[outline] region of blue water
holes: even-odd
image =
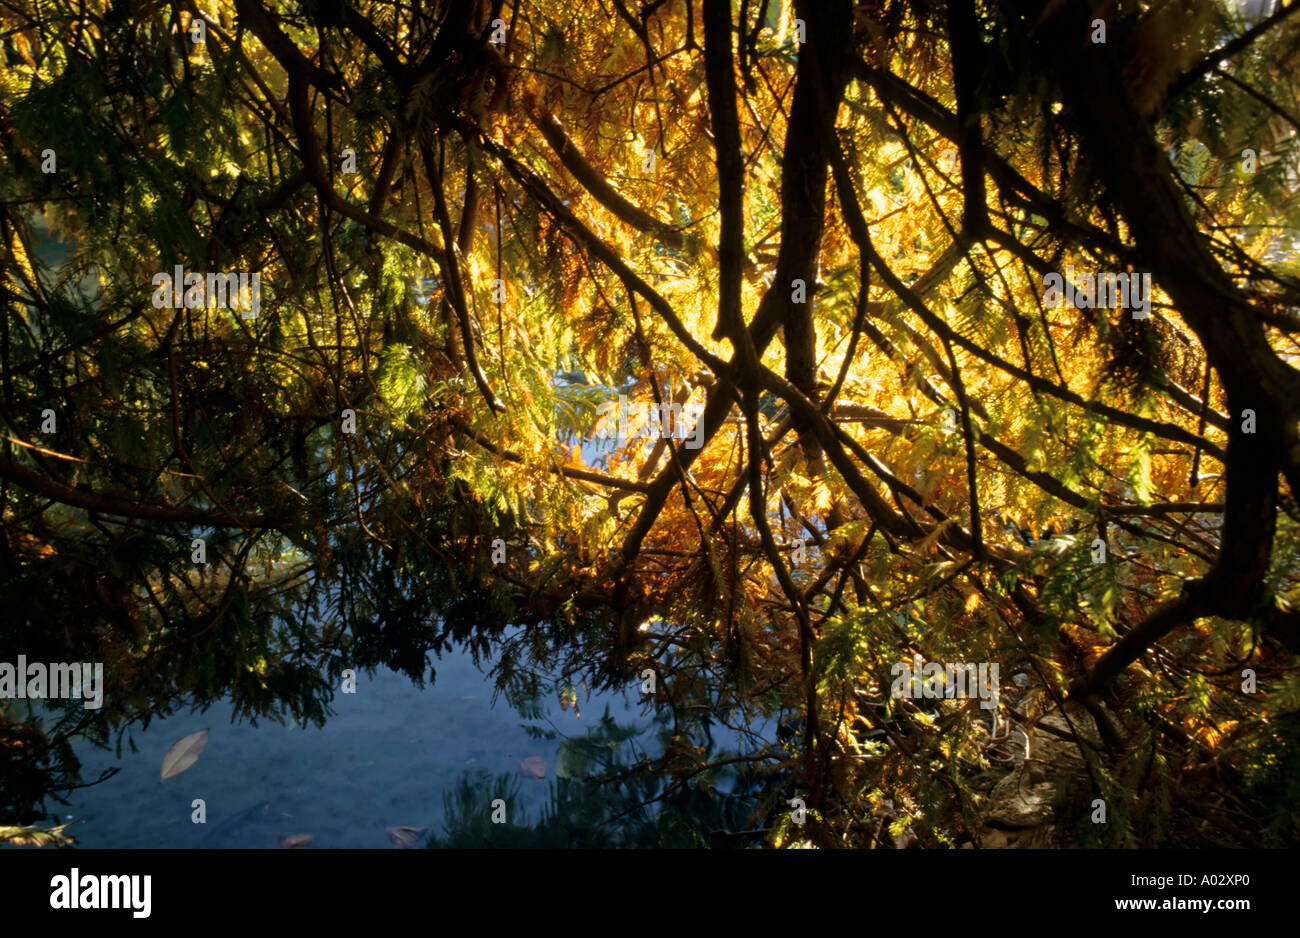
[[[67,794],[69,805],[47,804],[63,820],[81,819],[68,830],[80,846],[94,848],[276,848],[281,837],[310,834],[312,848],[391,848],[387,827],[430,828],[418,841],[446,834],[443,796],[467,775],[516,776],[520,796],[511,804],[510,825],[533,825],[542,818],[564,738],[582,736],[607,710],[617,723],[643,729],[635,748],[642,753],[660,752],[651,717],[635,693],[590,695],[579,689],[580,717],[561,707],[554,693],[542,701],[543,718],[525,720],[501,697],[493,706],[493,681],[463,652],[451,651],[436,663],[436,681],[420,689],[404,676],[387,670],[358,674],[356,694],[336,693],[324,727],[285,725],[270,721],[231,723],[232,706],[223,700],[202,712],[183,711],[127,732],[137,751],[124,742],[122,757],[84,741],[74,744],[83,780],[96,779],[105,769],[119,769],[111,779]],[[160,784],[161,759],[175,741],[206,727],[210,732],[206,748],[192,767]],[[73,255],[71,244],[48,237],[48,227],[38,218],[36,256],[50,267],[51,284]],[[521,761],[532,756],[546,760],[547,772],[543,781],[521,772]],[[98,277],[90,270],[78,284],[93,307]],[[524,730],[526,723],[559,731],[554,739],[537,739]],[[723,746],[739,744],[736,734],[718,726],[712,735]],[[587,440],[582,446],[588,463],[599,463],[599,445]],[[206,823],[194,823],[195,799],[205,801]]]
[[[258,726],[230,723],[232,708],[224,701],[201,713],[180,712],[130,733],[139,752],[124,744],[121,759],[86,742],[74,747],[83,764],[82,779],[92,779],[109,766],[121,769],[111,780],[69,794],[70,807],[59,806],[60,819],[84,818],[69,830],[81,846],[91,848],[276,848],[281,835],[312,834],[312,848],[392,848],[387,826],[430,827],[429,834],[444,835],[443,796],[467,770],[519,775],[520,796],[515,805],[531,823],[539,820],[563,736],[581,736],[606,709],[619,722],[648,727],[652,721],[630,694],[579,695],[580,719],[550,696],[543,720],[527,721],[510,709],[503,696],[492,706],[492,681],[464,654],[453,651],[437,662],[437,682],[420,690],[408,678],[388,670],[358,674],[356,694],[336,693],[331,707],[337,712],[320,728],[259,721]],[[207,747],[192,767],[160,784],[162,757],[175,740],[203,728],[211,729]],[[535,756],[546,759],[545,781],[520,773],[521,760]],[[553,740],[529,738],[524,724],[549,724],[563,735]],[[206,801],[206,824],[192,823],[193,799]]]

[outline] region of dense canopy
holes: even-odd
[[[11,0],[0,7],[0,323],[0,660],[105,661],[106,705],[42,730],[0,707],[0,824],[38,820],[44,796],[74,782],[68,733],[109,734],[187,703],[231,694],[242,714],[322,720],[342,670],[387,665],[427,679],[429,653],[460,643],[491,656],[506,694],[522,699],[547,680],[621,688],[655,678],[647,703],[676,730],[644,767],[681,786],[708,788],[721,761],[703,743],[711,721],[779,728],[734,757],[759,787],[746,823],[774,845],[990,845],[995,788],[1031,739],[1057,745],[1052,843],[1118,845],[1269,845],[1295,843],[1300,693],[1300,265],[1297,261],[1300,9],[1204,0],[1030,3],[1018,0],[656,0],[371,2]],[[996,664],[997,700],[897,695],[895,674],[916,661]],[[257,275],[256,301],[217,296],[215,273]]]

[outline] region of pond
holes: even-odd
[[[388,848],[394,846],[386,827],[426,828],[440,837],[446,830],[444,795],[466,776],[518,777],[518,793],[510,808],[523,814],[508,821],[529,825],[542,815],[565,738],[580,737],[605,711],[620,724],[637,724],[645,745],[653,747],[651,723],[632,693],[579,695],[577,715],[553,697],[544,704],[542,720],[524,720],[501,695],[493,706],[494,685],[465,652],[449,652],[438,661],[436,680],[421,689],[405,676],[383,669],[357,676],[356,694],[335,693],[333,715],[322,727],[260,722],[231,724],[231,706],[223,701],[202,712],[180,712],[129,732],[138,752],[123,743],[121,759],[84,741],[74,746],[86,779],[97,778],[104,769],[118,768],[116,776],[68,794],[69,806],[59,808],[60,819],[83,818],[70,830],[80,846],[107,848],[274,848],[285,835],[310,834],[312,848]],[[208,745],[191,768],[160,783],[162,757],[176,739],[209,728]],[[533,738],[526,725],[554,726],[556,739]],[[205,800],[206,824],[192,823],[193,799]],[[526,770],[543,768],[535,759],[545,760],[543,780]]]
[[[659,846],[700,844],[719,834],[727,847],[748,845],[751,813],[763,785],[750,770],[767,756],[748,761],[755,748],[773,739],[775,727],[719,726],[712,715],[658,713],[632,682],[619,692],[592,693],[544,678],[524,696],[497,695],[489,661],[475,661],[468,650],[444,649],[436,664],[436,679],[420,687],[398,671],[357,672],[356,693],[335,692],[324,726],[232,721],[234,708],[228,696],[197,712],[185,708],[127,730],[118,754],[79,736],[71,741],[83,782],[113,771],[109,778],[65,794],[68,803],[45,802],[60,821],[77,820],[68,831],[79,846],[93,848],[276,848],[285,837],[315,848],[391,848],[396,842],[388,828],[415,830],[401,846],[422,846],[431,836],[450,846]],[[670,736],[680,748],[722,763],[681,780],[660,765],[633,773],[624,768],[660,757]],[[191,767],[160,782],[163,757],[178,740],[207,729],[206,746]],[[50,283],[66,270],[73,250],[37,221],[36,256],[49,267]],[[93,309],[98,276],[89,268],[76,287]],[[597,792],[587,780],[614,770],[620,781]],[[497,797],[506,802],[506,817],[488,816]],[[598,459],[595,443],[587,441],[587,459]]]

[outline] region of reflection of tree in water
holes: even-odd
[[[756,771],[764,756],[744,756],[707,747],[700,762],[713,768],[674,775],[664,773],[664,757],[635,757],[639,731],[634,725],[617,723],[607,712],[584,736],[563,741],[554,779],[548,781],[548,800],[537,819],[529,819],[521,805],[521,784],[518,775],[492,775],[484,770],[464,774],[450,791],[444,792],[445,835],[430,837],[430,848],[637,848],[746,847],[761,843],[766,832],[756,819],[780,794],[769,790],[773,780]],[[493,823],[495,800],[505,802],[504,823]],[[667,719],[659,719],[660,730],[667,735],[672,729]]]
[[[96,779],[83,781],[80,776],[81,766],[72,749],[71,739],[78,734],[92,731],[92,716],[81,709],[69,711],[51,728],[32,718],[24,719],[11,704],[4,702],[0,704],[0,842],[24,842],[25,836],[40,836],[37,830],[21,831],[46,816],[44,807],[48,799],[66,805],[65,795],[79,788],[105,780],[115,774],[117,769],[106,770]],[[57,832],[51,832],[52,842],[60,842],[64,839]]]

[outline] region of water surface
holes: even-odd
[[[444,834],[444,796],[467,771],[520,776],[518,806],[532,823],[539,819],[564,736],[581,736],[607,708],[615,720],[648,729],[651,721],[629,694],[578,695],[581,717],[561,708],[555,697],[543,701],[544,718],[525,721],[501,696],[493,707],[493,683],[464,652],[448,652],[437,664],[437,680],[421,689],[403,675],[387,670],[358,674],[356,694],[335,693],[333,715],[321,728],[260,720],[257,725],[231,723],[232,706],[224,700],[201,712],[182,711],[129,732],[139,752],[123,743],[121,759],[84,741],[74,747],[83,764],[82,779],[93,779],[110,766],[121,769],[113,778],[67,795],[71,805],[59,808],[60,818],[85,818],[70,830],[81,846],[96,848],[275,848],[281,836],[309,833],[318,848],[392,848],[385,827],[429,827],[437,835]],[[178,738],[209,727],[208,746],[192,767],[160,784],[162,756]],[[548,763],[546,781],[521,774],[520,762],[529,757],[540,757]],[[562,735],[553,740],[532,738],[523,727],[529,724],[553,725]],[[207,823],[192,823],[193,799],[206,801]]]

